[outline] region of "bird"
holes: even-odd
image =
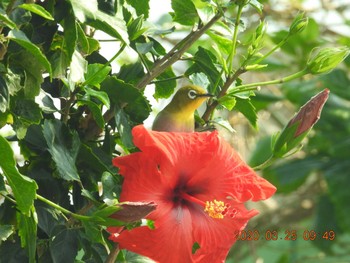
[[[176,93],[169,104],[161,111],[159,112],[154,121],[152,126],[152,130],[156,131],[175,132],[194,132],[195,126],[194,112],[206,99],[213,96],[200,86],[194,85],[187,85],[180,88]]]

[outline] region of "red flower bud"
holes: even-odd
[[[274,145],[273,150],[273,155],[277,157],[281,157],[299,145],[304,138],[308,132],[318,120],[320,116],[322,109],[327,99],[330,91],[326,89],[310,99],[307,103],[302,106],[297,114],[291,119],[282,132],[278,137]]]
[[[295,123],[300,122],[296,131],[293,137],[297,137],[303,133],[311,129],[316,122],[317,122],[320,117],[321,112],[324,105],[328,98],[329,94],[329,89],[324,90],[313,97],[305,104],[301,107],[299,111],[290,121],[287,126],[289,127],[293,125]]]

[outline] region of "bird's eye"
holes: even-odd
[[[197,96],[197,92],[194,90],[190,90],[188,93],[188,97],[191,99],[195,99]]]

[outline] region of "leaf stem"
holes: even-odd
[[[262,170],[268,167],[275,161],[276,161],[277,158],[273,155],[271,155],[268,159],[261,164],[258,165],[252,168],[252,169],[256,171],[261,170]]]
[[[71,216],[75,218],[84,221],[92,219],[90,218],[92,217],[77,214],[70,211],[64,208],[49,200],[45,198],[40,195],[36,194],[36,198],[41,201],[58,210],[67,215]]]
[[[285,44],[288,40],[289,36],[289,33],[285,38],[276,45],[268,52],[264,55],[252,63],[253,64],[258,64],[269,56],[273,53],[279,48]]]
[[[246,71],[245,68],[241,68],[235,72],[236,73],[229,78],[228,78],[223,87],[221,91],[217,97],[217,99],[219,99],[224,96],[227,95],[229,96],[235,94],[239,92],[247,91],[256,89],[256,87],[261,86],[265,86],[273,84],[281,84],[301,77],[309,73],[309,70],[306,68],[296,73],[290,75],[283,78],[264,82],[259,82],[253,83],[237,86],[229,92],[226,94],[226,93],[228,89],[232,84],[239,76],[240,75]],[[218,100],[214,100],[210,105],[208,105],[206,110],[202,117],[202,118],[205,122],[209,121],[210,117],[212,113],[215,109],[218,104]]]
[[[149,82],[152,84],[163,82],[166,82],[172,80],[180,79],[186,77],[183,75],[178,75],[180,76],[171,77],[166,79],[156,80]]]
[[[236,90],[239,89],[252,87],[259,86],[265,86],[273,84],[280,84],[296,79],[301,77],[309,73],[308,69],[304,69],[298,72],[285,77],[280,79],[270,80],[272,81],[259,82],[242,85],[236,87],[230,92],[227,94],[232,94],[237,93]]]
[[[240,20],[242,13],[244,5],[242,4],[238,6],[238,9],[235,24],[234,31],[232,39],[232,44],[230,53],[228,57],[228,66],[229,66],[228,70],[229,74],[231,73],[233,66],[233,59],[236,53],[237,43],[238,31]]]

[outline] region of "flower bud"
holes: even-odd
[[[311,74],[321,74],[330,72],[332,70],[348,56],[350,52],[350,49],[347,47],[340,47],[338,48],[324,48],[320,50],[319,51],[316,55],[312,55],[309,59],[307,66],[308,69]]]
[[[294,20],[293,21],[290,27],[289,31],[289,35],[293,35],[298,33],[304,30],[308,24],[308,17],[304,18],[304,13],[298,13]]]
[[[274,155],[278,157],[283,157],[287,153],[300,144],[300,143],[305,137],[311,129],[315,123],[319,120],[322,109],[324,105],[328,98],[329,90],[325,89],[313,97],[305,104],[301,107],[299,111],[289,122],[278,137],[274,145],[273,150]]]

